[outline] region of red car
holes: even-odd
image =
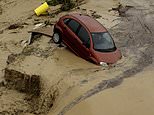
[[[55,25],[54,28],[53,40],[56,44],[60,44],[62,42],[67,46],[77,55],[87,60],[89,60],[97,64],[101,64],[99,65],[106,64],[112,64],[118,61],[122,56],[121,57],[121,52],[117,49],[113,40],[111,36],[105,27],[99,23],[99,22],[87,15],[79,14],[70,14],[62,17],[59,20]]]

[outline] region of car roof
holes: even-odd
[[[83,23],[87,28],[90,32],[103,32],[107,31],[105,27],[96,20],[91,17],[87,15],[79,14],[69,14],[69,16],[72,16],[76,19]]]

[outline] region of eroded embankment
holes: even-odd
[[[32,94],[38,96],[40,95],[40,76],[36,75],[30,75],[23,73],[20,72],[12,69],[5,68],[5,70],[4,77],[7,84],[4,84],[9,88],[14,89],[19,91],[22,92],[29,94]]]
[[[43,77],[39,72],[39,66],[44,58],[44,60],[48,57],[53,54],[53,50],[57,47],[55,45],[51,46],[47,43],[44,47],[38,46],[37,41],[37,43],[32,45],[32,46],[25,47],[22,52],[18,54],[13,54],[9,55],[7,60],[6,61],[6,67],[3,71],[4,73],[4,79],[0,84],[0,89],[7,89],[9,95],[9,90],[13,90],[19,92],[16,94],[23,95],[20,101],[23,105],[21,109],[15,108],[11,108],[11,106],[11,105],[7,104],[10,108],[6,108],[6,109],[2,107],[0,110],[0,113],[7,114],[14,114],[25,113],[46,114],[53,105],[54,102],[56,98],[59,94],[59,91],[56,85],[53,84],[45,85],[48,84],[42,81]],[[3,99],[4,94],[3,93],[1,98]],[[12,99],[12,102],[16,102],[16,101]],[[47,37],[46,41],[50,40]],[[24,106],[24,105],[28,105],[28,107]],[[45,45],[42,43],[41,43],[41,44]],[[2,99],[1,102],[3,101]],[[11,112],[14,111],[16,112]]]
[[[57,87],[52,86],[49,90],[43,89],[43,85],[40,81],[40,77],[42,76],[36,75],[29,75],[25,73],[11,69],[6,68],[5,71],[4,77],[5,79],[5,83],[1,83],[4,84],[2,86],[10,90],[16,90],[21,93],[26,94],[24,98],[25,103],[28,103],[30,107],[28,111],[27,109],[26,112],[30,113],[41,114],[39,113],[45,114],[52,107],[55,100],[59,93]],[[9,110],[6,112],[10,114],[13,114],[22,113],[22,111],[19,112],[18,109],[15,113],[11,112],[9,113]],[[3,110],[2,112],[5,114],[6,114]]]

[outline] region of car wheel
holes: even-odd
[[[54,32],[53,37],[53,39],[54,43],[59,44],[60,44],[62,40],[61,36],[59,32]]]

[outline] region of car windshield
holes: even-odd
[[[97,51],[105,52],[103,51],[112,51],[116,49],[115,45],[111,36],[108,32],[99,32],[97,33],[92,33],[92,37],[95,51],[96,50]]]

